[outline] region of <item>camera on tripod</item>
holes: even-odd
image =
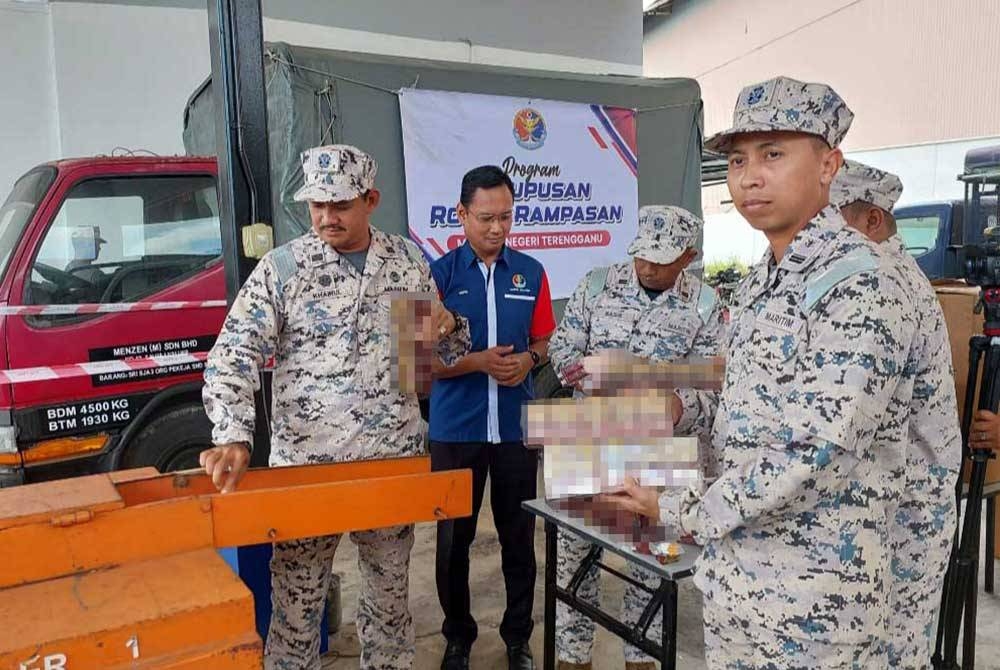
[[[1000,287],[1000,225],[984,229],[982,243],[978,245],[965,245],[960,252],[960,263],[963,273],[963,277],[968,284],[985,288]]]

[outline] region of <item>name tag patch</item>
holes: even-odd
[[[311,295],[312,301],[314,303],[325,300],[343,298],[350,298],[355,297],[343,291],[333,290],[326,290],[324,291],[317,291]]]
[[[766,310],[758,315],[757,320],[758,325],[772,330],[776,330],[787,333],[795,333],[799,331],[803,323],[803,319],[776,311],[770,310]]]
[[[687,335],[696,329],[692,327],[692,324],[688,323],[667,322],[665,323],[659,324],[660,329],[673,333],[683,335]]]

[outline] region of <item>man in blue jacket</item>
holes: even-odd
[[[536,566],[534,551],[534,517],[520,506],[537,495],[537,453],[524,447],[521,424],[522,403],[532,398],[532,369],[547,357],[548,341],[555,328],[548,282],[542,264],[527,255],[510,249],[505,243],[513,222],[513,183],[498,166],[482,166],[469,171],[463,179],[458,213],[467,241],[432,264],[432,273],[445,306],[468,320],[472,339],[471,352],[450,366],[438,361],[431,395],[430,432],[433,470],[471,468],[473,472],[473,513],[471,517],[438,523],[436,574],[439,599],[446,618],[441,629],[448,643],[441,669],[468,669],[470,649],[478,634],[470,609],[469,576],[469,550],[474,538],[487,477],[492,478],[491,505],[501,547],[501,559],[508,604],[500,627],[511,669],[528,670],[534,667],[528,644],[533,627],[532,612]]]

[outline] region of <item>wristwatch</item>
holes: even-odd
[[[533,362],[533,366],[537,366],[540,362],[541,358],[539,354],[534,350],[528,349],[528,353],[529,353],[531,357]]]

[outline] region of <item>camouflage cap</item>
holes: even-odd
[[[838,172],[831,186],[830,200],[839,209],[858,201],[871,204],[888,212],[892,211],[903,190],[899,176],[852,160],[846,160]]]
[[[809,134],[821,137],[832,148],[836,148],[844,138],[852,122],[854,115],[842,98],[829,86],[821,83],[805,83],[786,77],[780,76],[767,81],[745,87],[738,97],[733,118],[733,127],[710,137],[705,142],[705,148],[722,153],[728,153],[734,135],[753,132],[783,131]]]
[[[701,219],[681,207],[663,205],[642,206],[639,211],[639,221],[637,234],[627,250],[630,255],[657,264],[669,264],[678,259],[686,250],[695,246],[703,225]]]
[[[314,147],[301,153],[301,158],[304,180],[304,185],[294,194],[294,200],[323,202],[352,200],[373,188],[377,165],[373,158],[354,146],[343,144]]]

